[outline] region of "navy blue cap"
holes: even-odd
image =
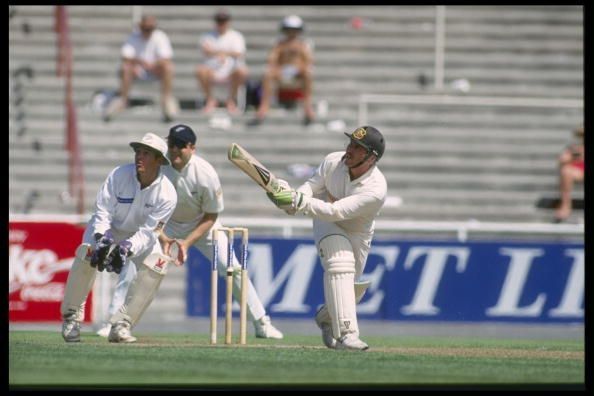
[[[178,124],[170,128],[169,133],[167,137],[168,140],[173,139],[184,142],[194,144],[196,143],[196,136],[192,128],[186,125],[182,124]]]

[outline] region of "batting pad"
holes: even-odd
[[[356,315],[356,301],[354,289],[355,259],[352,251],[352,247],[348,239],[341,235],[329,235],[321,240],[319,244],[320,252],[320,257],[325,270],[324,277],[324,290],[325,300],[329,315],[331,319],[333,334],[335,338],[339,338],[343,335],[349,333],[359,333]]]
[[[76,249],[74,261],[70,270],[65,288],[64,297],[61,306],[61,313],[63,317],[76,312],[76,320],[81,322],[84,318],[84,306],[89,293],[96,277],[97,269],[90,266],[90,258],[93,252],[92,245],[83,243]]]
[[[370,285],[370,281],[367,281],[360,282],[354,282],[354,291],[355,295],[356,303],[360,302],[364,296],[367,289]],[[321,323],[327,323],[331,324],[331,318],[326,304],[323,304],[320,308],[316,314],[316,320]]]
[[[127,294],[125,303],[121,307],[109,320],[112,325],[119,321],[125,320],[131,324],[131,327],[134,327],[154,298],[164,276],[154,271],[145,265],[139,265],[137,276],[131,284]]]
[[[158,253],[151,253],[142,263],[153,271],[159,274],[164,276],[167,272],[168,268],[168,263],[173,261],[173,259],[166,255]]]

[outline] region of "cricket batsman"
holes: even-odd
[[[356,282],[363,272],[374,232],[374,220],[385,202],[387,191],[387,181],[377,165],[385,150],[385,141],[380,131],[371,126],[361,126],[350,134],[345,132],[350,141],[345,150],[328,154],[316,170],[314,175],[296,190],[291,188],[286,181],[282,181],[285,189],[279,192],[267,193],[270,200],[279,208],[292,215],[299,214],[313,218],[314,238],[324,270],[323,286],[325,303],[318,311],[315,319],[322,332],[323,343],[329,348],[338,349],[367,350],[369,345],[360,339],[356,313],[356,303],[361,299],[366,288],[363,283]]]

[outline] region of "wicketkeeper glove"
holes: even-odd
[[[105,258],[104,265],[107,272],[114,272],[118,274],[120,273],[125,263],[127,258],[133,254],[131,250],[130,250],[132,245],[130,241],[124,240],[119,242],[117,247],[111,250],[108,256]]]
[[[95,239],[95,246],[93,254],[90,263],[92,267],[98,267],[99,272],[104,270],[103,264],[109,250],[109,247],[114,243],[114,239],[111,230],[107,230],[104,234],[97,233],[94,235]]]
[[[285,190],[275,193],[267,193],[268,198],[275,204],[278,208],[283,210],[289,214],[293,215],[304,208],[309,197],[308,197],[302,193],[295,190]]]

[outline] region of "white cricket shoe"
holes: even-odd
[[[322,331],[322,337],[324,345],[328,348],[335,349],[337,342],[333,335],[331,324],[327,322],[323,321],[320,315],[321,310],[320,309],[316,315],[315,320],[317,325]]]
[[[283,339],[283,334],[279,330],[272,325],[271,320],[269,316],[266,315],[259,319],[260,320],[255,320],[254,323],[255,333],[257,338]]]
[[[73,316],[65,317],[63,322],[62,329],[62,336],[66,342],[80,342],[80,323],[73,318]]]
[[[108,341],[116,343],[132,343],[136,341],[136,337],[132,336],[130,329],[130,324],[125,321],[118,321],[112,326],[108,336]]]
[[[106,338],[108,337],[111,329],[111,323],[107,322],[102,325],[102,326],[96,333],[98,336]]]
[[[370,347],[366,343],[359,339],[358,335],[354,333],[348,333],[337,340],[336,349],[360,350],[366,350]]]

